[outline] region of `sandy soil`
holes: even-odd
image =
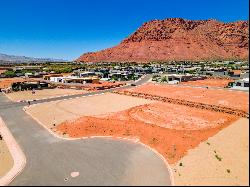
[[[85,97],[67,100],[45,103],[32,106],[26,109],[32,116],[40,120],[44,124],[49,127],[51,127],[55,124],[59,124],[67,120],[69,121],[74,120],[82,116],[97,115],[105,114],[125,110],[132,107],[154,102],[144,99],[137,98],[121,95],[108,93],[106,94],[93,96],[89,97]]]
[[[0,74],[1,74],[7,71],[8,70],[1,70],[0,68]]]
[[[62,135],[66,134],[72,137],[81,137],[99,135],[104,136],[127,137],[138,137],[142,143],[146,144],[154,148],[166,158],[169,163],[174,163],[184,156],[188,150],[195,147],[227,126],[237,119],[237,117],[230,115],[221,115],[214,112],[200,111],[196,113],[195,109],[191,109],[185,106],[177,106],[166,103],[160,103],[147,104],[142,106],[138,106],[119,112],[108,115],[92,116],[85,116],[71,122],[64,122],[53,129]],[[171,108],[175,112],[168,112]],[[154,113],[147,112],[152,109]],[[186,125],[188,129],[184,129]],[[158,113],[157,117],[154,116]],[[165,107],[166,111],[163,110]]]
[[[118,87],[122,86],[126,84],[126,82],[117,82],[113,83],[113,82],[102,81],[98,83],[82,84],[83,85],[79,84],[77,86],[75,85],[67,85],[59,83],[57,83],[57,87],[60,88],[76,88],[78,87],[84,90],[89,91],[95,91],[107,89]]]
[[[12,92],[12,93],[7,94],[7,95],[10,99],[14,101],[27,100],[44,99],[42,98],[54,97],[66,95],[82,94],[87,92],[87,91],[71,89],[60,89],[56,88],[54,89],[50,89],[36,90],[34,95],[31,90],[27,91]]]
[[[182,86],[166,85],[147,84],[142,86],[129,89],[128,90],[130,91],[144,93],[168,97],[170,98],[181,99],[208,104],[219,105],[229,107],[235,109],[240,109],[248,112],[249,110],[249,93],[245,92],[232,91],[224,90],[213,89],[199,88],[194,88]]]
[[[222,126],[231,119],[228,115],[217,112],[202,110],[181,105],[170,104],[168,103],[158,102],[134,107],[128,110],[126,115],[122,112],[123,113],[118,113],[102,115],[98,116],[99,117],[119,118],[121,120],[133,120],[137,122],[139,121],[148,124],[156,125],[162,127],[171,129],[182,130],[196,130],[212,128]]]
[[[29,81],[37,81],[42,79],[40,78],[26,78],[28,79],[16,77],[14,78],[0,78],[0,88],[6,88],[10,87],[12,83],[18,82]]]
[[[0,88],[5,88],[10,87],[12,83],[17,82],[21,82],[25,80],[22,78],[0,78]]]
[[[6,174],[13,166],[14,162],[12,157],[7,147],[6,143],[2,140],[0,140],[0,178]]]
[[[112,82],[103,81],[98,84],[88,84],[87,89],[90,90],[97,91],[101,89],[106,89],[118,87],[122,86],[126,84],[125,82],[118,82],[118,81],[114,83]]]
[[[103,81],[98,84],[89,84],[89,87],[95,87],[93,88],[98,87],[116,87],[120,85],[127,84],[124,82],[120,82],[116,81],[115,83],[111,82]]]
[[[204,80],[191,81],[185,82],[181,82],[181,84],[185,85],[198,86],[202,86],[217,87],[223,87],[227,86],[229,82],[232,82],[232,80],[222,79],[206,79]]]
[[[175,179],[175,184],[180,186],[191,185],[219,185],[238,186],[242,185],[246,186],[249,185],[249,123],[248,119],[241,118],[233,124],[221,131],[216,135],[210,138],[205,142],[201,143],[198,147],[194,149],[189,151],[188,154],[177,163],[171,166],[173,167]]]

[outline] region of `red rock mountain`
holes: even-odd
[[[163,20],[155,20],[144,23],[139,29],[115,47],[109,48],[98,52],[86,53],[77,59],[78,62],[144,62],[159,61],[182,60],[202,60],[225,59],[247,59],[249,55],[248,51],[249,45],[249,21],[241,21],[229,23],[225,23],[214,20],[204,20],[194,21],[177,18],[170,18]]]

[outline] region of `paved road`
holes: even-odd
[[[12,107],[0,108],[0,116],[1,116],[23,150],[27,160],[26,166],[21,174],[16,177],[10,185],[171,185],[170,176],[167,168],[164,162],[153,152],[141,145],[127,141],[117,140],[113,140],[106,138],[99,138],[71,141],[64,140],[56,138],[50,134],[27,114],[22,110],[23,106],[18,103],[13,103],[7,99],[4,95],[0,94],[0,106],[10,106]],[[75,171],[80,172],[79,176],[75,178],[70,177],[70,173]]]

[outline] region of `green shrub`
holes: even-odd
[[[16,75],[14,71],[13,71],[7,70],[9,71],[4,72],[4,75],[8,77],[14,77]]]

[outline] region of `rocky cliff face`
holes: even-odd
[[[225,23],[214,20],[206,20],[194,21],[177,18],[171,18],[163,20],[155,20],[145,23],[135,32],[115,47],[92,53],[86,53],[77,59],[78,62],[143,62],[158,61],[181,60],[202,60],[225,59],[231,59],[233,58],[244,59],[248,58],[249,36],[249,25],[248,21],[241,21],[230,23]]]

